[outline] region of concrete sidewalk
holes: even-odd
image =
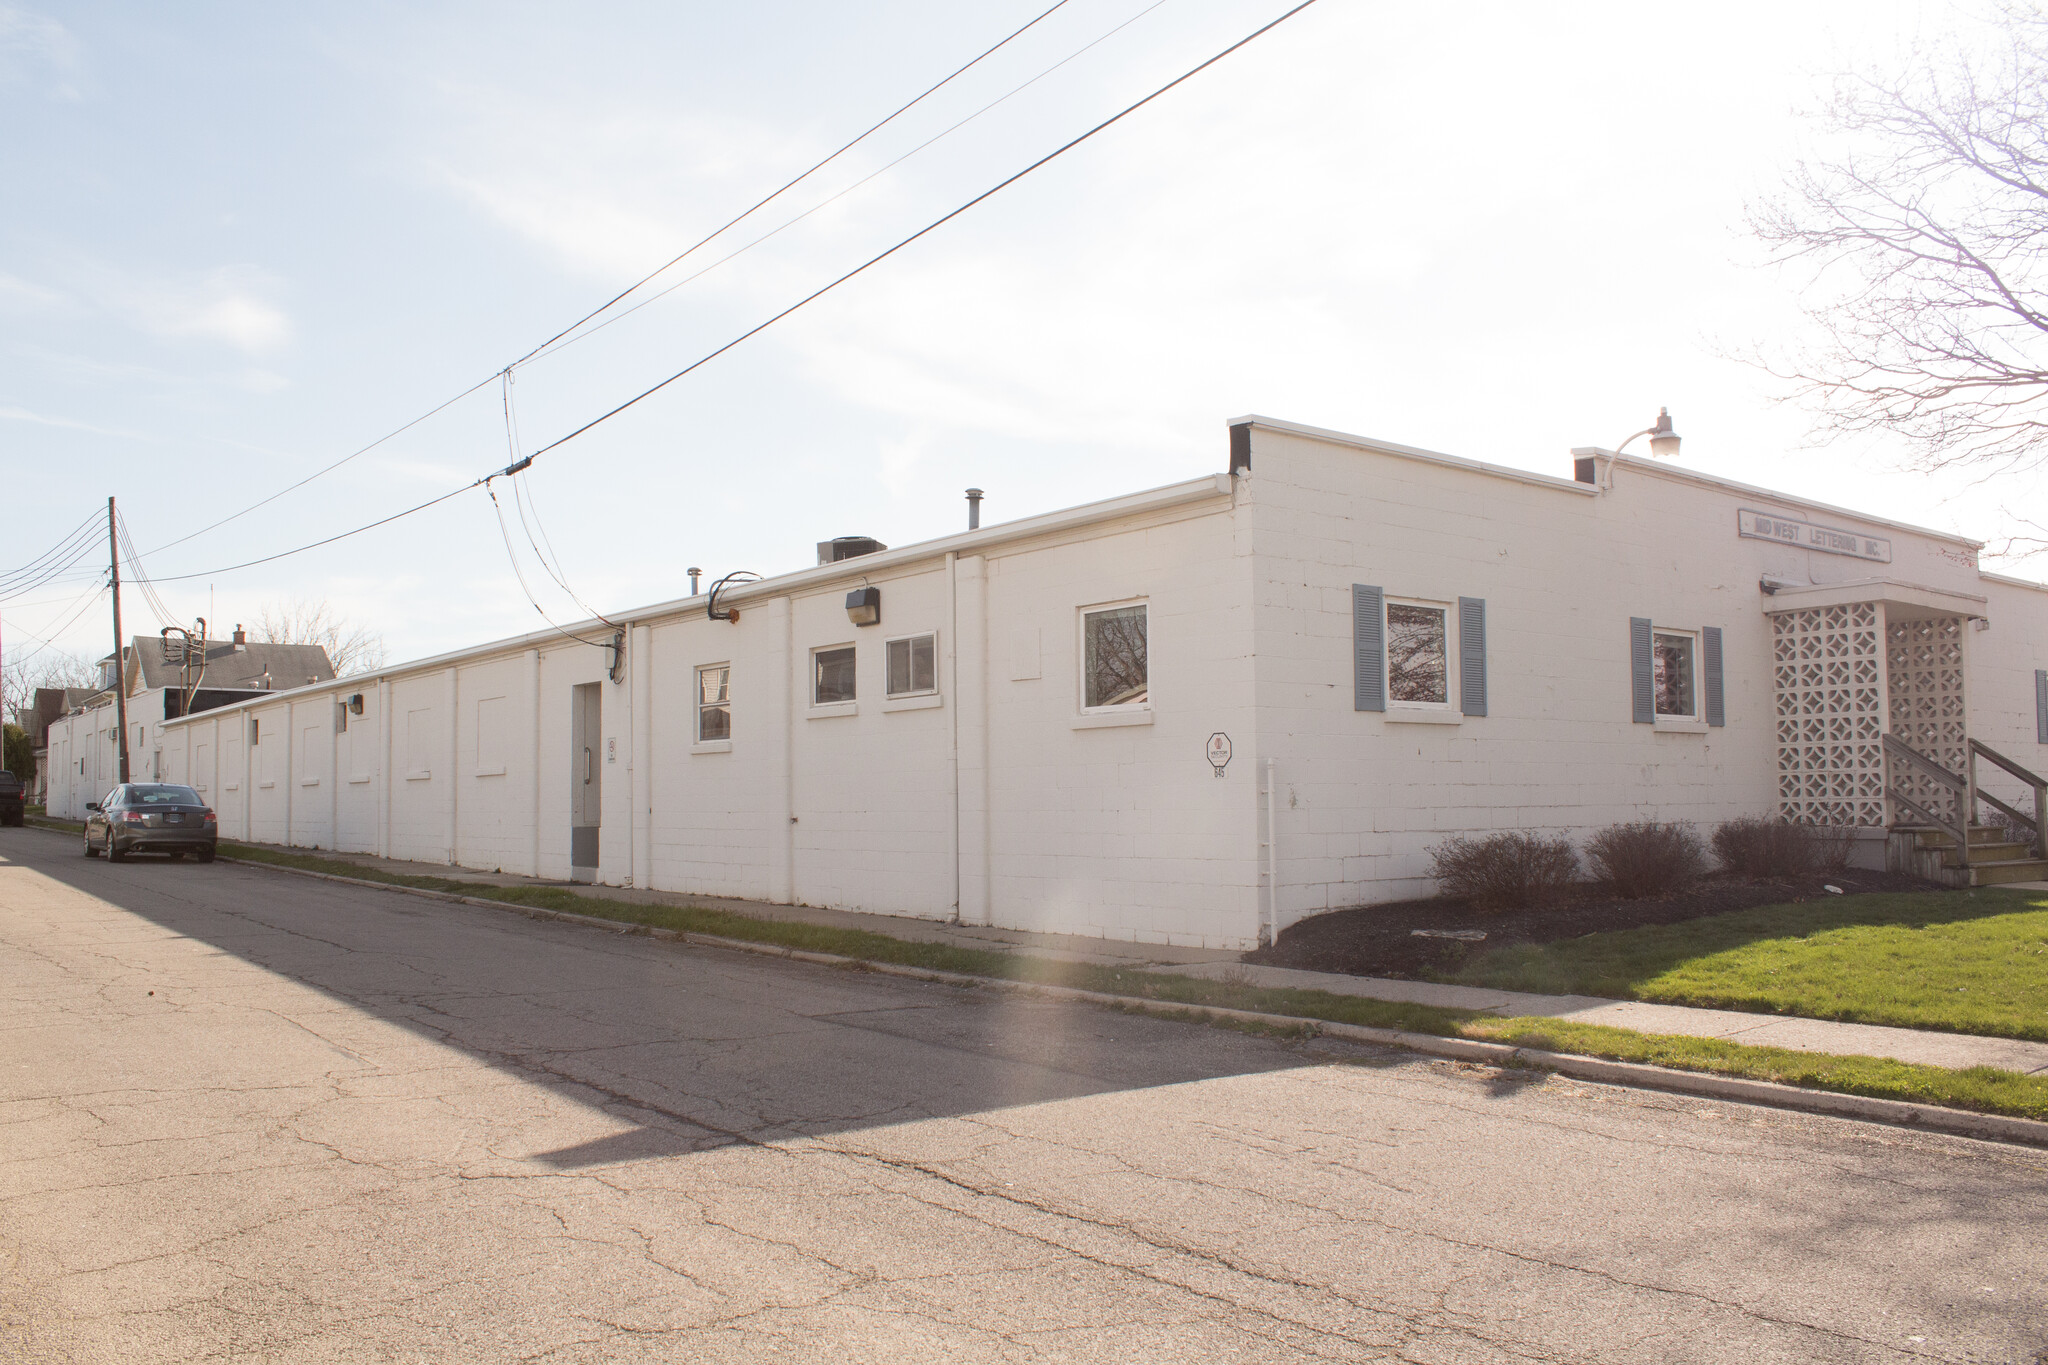
[[[1540,995],[1466,986],[1352,976],[1246,964],[1196,964],[1146,969],[1237,981],[1256,986],[1312,990],[1377,999],[1483,1011],[1508,1017],[1541,1016],[1660,1034],[1724,1039],[1742,1044],[1846,1055],[1873,1056],[1956,1069],[1982,1065],[2031,1074],[2048,1073],[2048,1043],[1593,997]]]
[[[553,886],[606,900],[722,910],[757,919],[793,921],[874,932],[901,939],[1124,968],[1229,980],[1255,986],[1314,990],[1373,999],[1476,1010],[1504,1016],[1542,1016],[1659,1034],[1725,1039],[1742,1044],[1846,1055],[1872,1056],[1955,1069],[1984,1065],[2027,1074],[2048,1074],[2048,1043],[1592,997],[1530,994],[1464,986],[1306,971],[1242,963],[1235,952],[951,924],[939,921],[755,901],[562,882],[321,850],[315,856],[396,875],[433,876],[496,886]]]

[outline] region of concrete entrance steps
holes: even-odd
[[[2012,884],[2048,879],[2048,859],[2033,858],[2031,844],[2010,840],[2001,827],[1973,823],[1968,830],[1968,848],[1958,848],[1954,836],[1946,830],[1924,825],[1901,825],[1892,827],[1893,839],[1905,842],[1904,853],[1920,876],[1952,886],[1969,887]]]
[[[1317,990],[1359,997],[1482,1011],[1507,1017],[1538,1016],[1624,1028],[1646,1033],[1725,1039],[1737,1043],[1843,1055],[1873,1056],[1957,1069],[1983,1065],[2024,1073],[2048,1074],[2048,1043],[1580,996],[1552,996],[1455,985],[1375,978],[1235,963],[1158,966],[1147,970],[1238,981],[1263,987]]]

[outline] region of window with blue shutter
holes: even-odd
[[[1725,727],[1725,698],[1723,680],[1723,645],[1721,628],[1707,627],[1702,629],[1702,684],[1703,718],[1710,727]]]
[[[1379,586],[1353,585],[1355,674],[1355,710],[1384,712],[1386,708],[1384,621],[1384,592]]]
[[[1460,707],[1462,715],[1480,717],[1487,716],[1485,600],[1461,596],[1458,600],[1459,630],[1459,659]]]
[[[1652,623],[1650,619],[1631,617],[1630,622],[1630,658],[1632,689],[1632,721],[1639,724],[1655,724],[1654,669],[1652,643]]]

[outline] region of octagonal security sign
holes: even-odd
[[[1230,737],[1225,732],[1213,732],[1207,742],[1206,755],[1218,778],[1224,776],[1224,771],[1232,757],[1232,747]]]

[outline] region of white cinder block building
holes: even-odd
[[[1160,942],[1243,948],[1321,910],[1428,893],[1429,847],[1451,833],[1522,829],[1576,833],[1643,816],[1710,822],[1749,813],[1861,828],[1874,863],[1903,796],[1940,807],[1940,784],[1886,749],[1886,733],[1959,774],[1974,739],[2034,773],[2048,768],[2048,588],[1979,571],[1976,543],[1716,479],[1675,465],[1581,450],[1571,478],[1554,478],[1256,417],[1231,424],[1228,473],[751,582],[683,599],[620,614],[620,653],[545,632],[165,722],[165,776],[200,788],[229,836],[537,875]],[[1985,764],[1984,789],[2030,815],[2036,798],[2025,782]],[[52,812],[77,816],[100,791],[53,771]]]

